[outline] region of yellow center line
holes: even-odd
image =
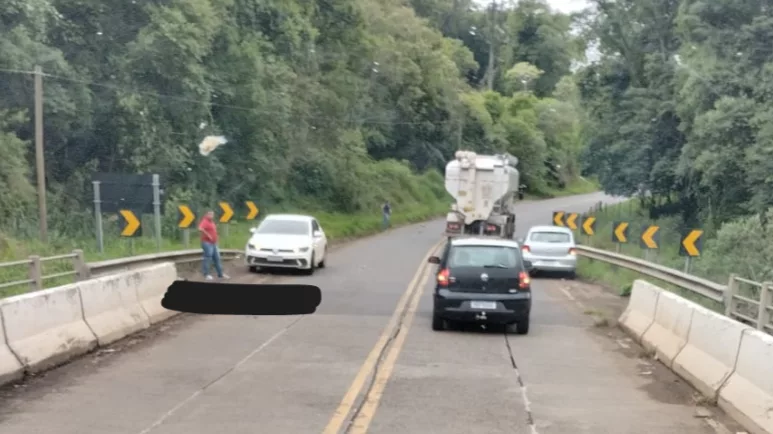
[[[415,291],[402,326],[394,340],[384,361],[377,373],[374,383],[367,396],[360,411],[355,419],[349,432],[351,434],[365,434],[375,416],[380,400],[383,395],[386,386],[390,378],[411,327],[420,300],[425,286],[431,273],[429,267],[425,271],[423,277],[417,286],[419,290]]]
[[[401,315],[409,301],[411,296],[419,287],[417,282],[425,270],[429,269],[427,260],[443,243],[442,239],[428,251],[410,283],[401,297],[390,320],[379,339],[367,357],[323,432],[323,434],[338,434],[356,403],[357,398],[363,389],[369,376],[375,367],[382,352],[389,342],[391,336],[399,323]]]

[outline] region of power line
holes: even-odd
[[[155,92],[142,91],[126,87],[109,84],[77,79],[46,73],[44,72],[41,76],[53,79],[113,90],[119,92],[133,93],[161,99],[169,99],[189,103],[222,108],[245,111],[260,114],[275,114],[276,110],[261,109],[256,107],[251,107],[220,103]],[[370,125],[385,125],[406,126],[425,125],[430,124],[438,126],[448,124],[458,124],[457,120],[410,122],[380,121],[369,120],[368,118],[363,118],[348,121],[340,118],[327,116],[314,116],[304,115],[303,118],[308,120],[329,121],[335,121],[341,123],[361,124]],[[34,71],[14,69],[0,68],[0,72],[23,75],[35,75]]]

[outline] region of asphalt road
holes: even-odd
[[[218,317],[182,316],[143,338],[130,338],[110,350],[91,355],[17,387],[0,392],[0,432],[18,434],[72,434],[335,433],[348,426],[351,433],[520,433],[593,434],[713,433],[689,405],[665,394],[652,393],[637,361],[616,351],[614,342],[593,331],[591,320],[573,303],[559,279],[538,279],[533,282],[534,300],[531,334],[505,336],[502,332],[477,330],[433,332],[430,327],[432,269],[426,265],[426,257],[440,239],[442,221],[401,228],[349,244],[329,253],[328,267],[310,277],[288,276],[279,280],[309,282],[323,289],[323,301],[317,313],[304,317]],[[548,224],[553,210],[584,211],[600,200],[615,201],[599,194],[520,204],[518,220],[520,236],[533,224]],[[257,281],[266,277],[244,273],[236,278]]]

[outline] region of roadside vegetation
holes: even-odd
[[[603,218],[631,221],[631,234],[638,238],[641,225],[654,222],[661,226],[661,250],[651,260],[678,269],[684,269],[684,259],[678,256],[679,230],[699,228],[705,231],[703,257],[693,260],[692,273],[726,285],[730,273],[758,281],[773,280],[773,229],[769,226],[773,212],[773,180],[770,176],[773,115],[769,102],[773,84],[773,59],[769,45],[773,31],[773,15],[765,2],[747,2],[743,8],[729,0],[624,0],[618,1],[590,0],[595,10],[584,13],[582,29],[588,41],[596,47],[596,60],[578,69],[576,77],[587,122],[587,144],[582,157],[584,171],[597,176],[603,189],[612,194],[643,197],[629,204],[608,208]],[[582,272],[586,277],[610,282],[618,289],[625,289],[636,275],[584,260]],[[600,224],[594,242],[612,250],[611,228]],[[623,252],[643,258],[636,238]]]
[[[679,255],[680,233],[696,228],[684,225],[678,216],[652,218],[640,200],[634,199],[625,202],[604,207],[595,214],[597,218],[595,236],[589,237],[580,234],[580,241],[587,245],[643,259],[679,270],[685,270],[685,257]],[[758,216],[748,216],[726,222],[719,230],[704,234],[702,256],[690,260],[689,273],[722,284],[727,284],[730,274],[735,273],[742,277],[761,282],[770,279],[770,262],[773,258],[770,245],[773,240],[773,235],[761,222]],[[643,277],[638,273],[615,266],[581,257],[578,266],[578,274],[583,280],[604,284],[622,295],[629,295],[633,280],[643,278],[712,309],[718,309],[719,305],[702,297],[650,277]],[[639,246],[639,236],[642,229],[649,225],[659,225],[660,248],[645,255],[645,250]],[[629,243],[617,245],[611,238],[615,221],[629,222]],[[741,293],[757,299],[760,295],[751,288],[741,287]],[[749,247],[749,249],[741,248],[738,244]]]
[[[592,177],[582,178],[580,157],[587,143],[587,121],[572,64],[584,58],[584,37],[572,30],[576,18],[549,9],[543,1],[524,1],[513,7],[485,10],[471,0],[452,2],[432,0],[335,0],[331,2],[231,0],[155,1],[7,0],[0,7],[0,91],[0,149],[0,261],[84,250],[91,261],[156,251],[151,216],[144,216],[143,236],[133,241],[119,238],[116,215],[104,214],[105,253],[97,254],[91,180],[94,173],[160,173],[166,204],[163,226],[163,250],[182,248],[182,233],[176,228],[178,203],[202,210],[226,201],[240,208],[246,199],[256,202],[262,214],[291,211],[317,214],[333,239],[354,237],[379,231],[381,203],[392,202],[395,225],[443,215],[450,203],[441,181],[444,166],[458,148],[484,153],[508,152],[519,158],[522,182],[530,199],[596,191],[598,184]],[[44,147],[49,240],[40,243],[35,169],[34,66],[42,66]],[[248,225],[239,211],[224,234],[223,247],[243,248]],[[199,153],[198,144],[207,136],[224,136],[228,141],[206,156]],[[0,281],[5,281],[26,271],[0,270]],[[191,234],[191,248],[196,246],[195,229]]]

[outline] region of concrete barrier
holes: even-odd
[[[150,326],[149,318],[141,306],[137,294],[137,287],[144,282],[150,273],[145,269],[124,272],[117,274],[84,281],[79,283],[80,291],[83,302],[83,308],[85,320],[97,337],[100,346],[107,345],[120,339]]]
[[[773,434],[773,337],[760,331],[752,330],[746,330],[742,337],[735,370],[721,389],[719,393],[718,405],[753,434]]]
[[[650,351],[655,351],[657,358],[671,369],[673,361],[686,345],[694,310],[696,304],[664,290],[659,296],[653,322],[641,338],[643,347]]]
[[[171,262],[167,262],[146,268],[143,272],[143,281],[137,286],[137,296],[144,311],[150,319],[151,325],[160,322],[179,314],[179,312],[167,310],[160,305],[167,288],[177,279],[177,270],[175,264]]]
[[[3,384],[20,379],[23,375],[23,366],[8,346],[3,324],[2,314],[0,311],[0,384]]]
[[[84,320],[81,299],[77,284],[71,284],[61,287],[10,297],[0,301],[0,312],[2,316],[8,345],[29,372],[38,372],[58,365],[73,357],[89,352],[97,346],[96,337]]]
[[[714,400],[719,390],[734,370],[743,333],[751,328],[739,322],[704,308],[696,304],[693,308],[693,313],[688,336],[687,344],[674,360],[672,367],[675,372],[691,384],[704,395]]]
[[[660,295],[664,290],[644,280],[634,280],[632,291],[628,305],[626,309],[619,318],[619,322],[623,329],[633,336],[637,341],[641,341],[641,338],[654,321],[656,309]]]

